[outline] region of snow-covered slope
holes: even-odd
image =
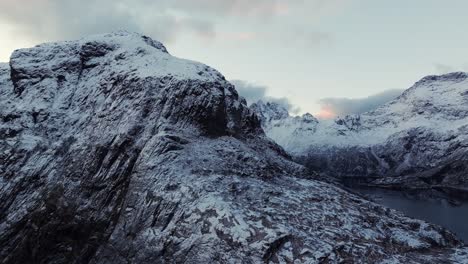
[[[331,174],[341,176],[349,176],[374,177],[412,175],[416,173],[426,172],[423,177],[427,179],[419,184],[461,186],[468,187],[468,168],[459,162],[468,160],[468,74],[459,72],[438,76],[429,76],[422,79],[396,99],[372,111],[359,115],[352,115],[334,120],[325,120],[318,122],[304,122],[298,117],[286,117],[262,122],[264,129],[269,136],[291,153],[313,168],[325,170]],[[253,110],[258,111],[254,105]]]
[[[0,64],[0,258],[3,263],[290,263],[386,262],[431,263],[452,260],[456,262],[468,259],[468,250],[448,231],[422,221],[411,219],[330,185],[309,179],[306,169],[290,160],[283,150],[265,136],[256,115],[251,112],[232,86],[216,71],[202,64],[175,58],[160,43],[138,34],[121,32],[85,38],[77,41],[46,44],[13,52],[9,65]]]

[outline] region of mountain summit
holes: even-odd
[[[84,38],[80,40],[46,44],[13,52],[10,63],[0,65],[0,259],[5,263],[277,263],[359,262],[364,255],[369,262],[424,262],[461,261],[468,258],[468,249],[452,234],[444,229],[426,222],[409,218],[333,186],[310,179],[307,168],[293,162],[283,150],[264,135],[259,118],[249,109],[230,83],[217,71],[205,65],[171,56],[161,43],[135,33],[120,32]]]

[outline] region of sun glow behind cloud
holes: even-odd
[[[321,119],[332,119],[338,116],[336,114],[330,106],[322,106],[322,107],[318,113],[313,114],[316,118]]]

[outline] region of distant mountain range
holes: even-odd
[[[468,73],[456,72],[439,76],[428,76],[420,80],[398,97],[372,111],[358,115],[350,115],[332,120],[318,120],[308,113],[302,116],[290,116],[286,109],[275,103],[259,102],[250,106],[261,118],[263,128],[267,135],[281,145],[299,161],[308,167],[326,174],[331,177],[360,179],[367,183],[386,187],[403,188],[440,188],[453,191],[468,190]]]

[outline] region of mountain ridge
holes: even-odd
[[[345,177],[387,178],[374,183],[387,184],[394,187],[455,187],[468,188],[468,180],[463,172],[468,170],[459,164],[468,151],[468,138],[465,134],[468,130],[468,73],[456,72],[438,76],[428,76],[421,79],[395,99],[371,111],[358,115],[349,115],[345,117],[311,123],[303,122],[296,117],[288,117],[263,123],[264,129],[268,135],[304,164],[333,176]],[[396,180],[396,176],[405,176],[412,175],[413,180],[420,175],[422,180],[405,183],[404,180]],[[437,177],[439,171],[453,171],[449,174]],[[434,174],[429,171],[438,171]]]

